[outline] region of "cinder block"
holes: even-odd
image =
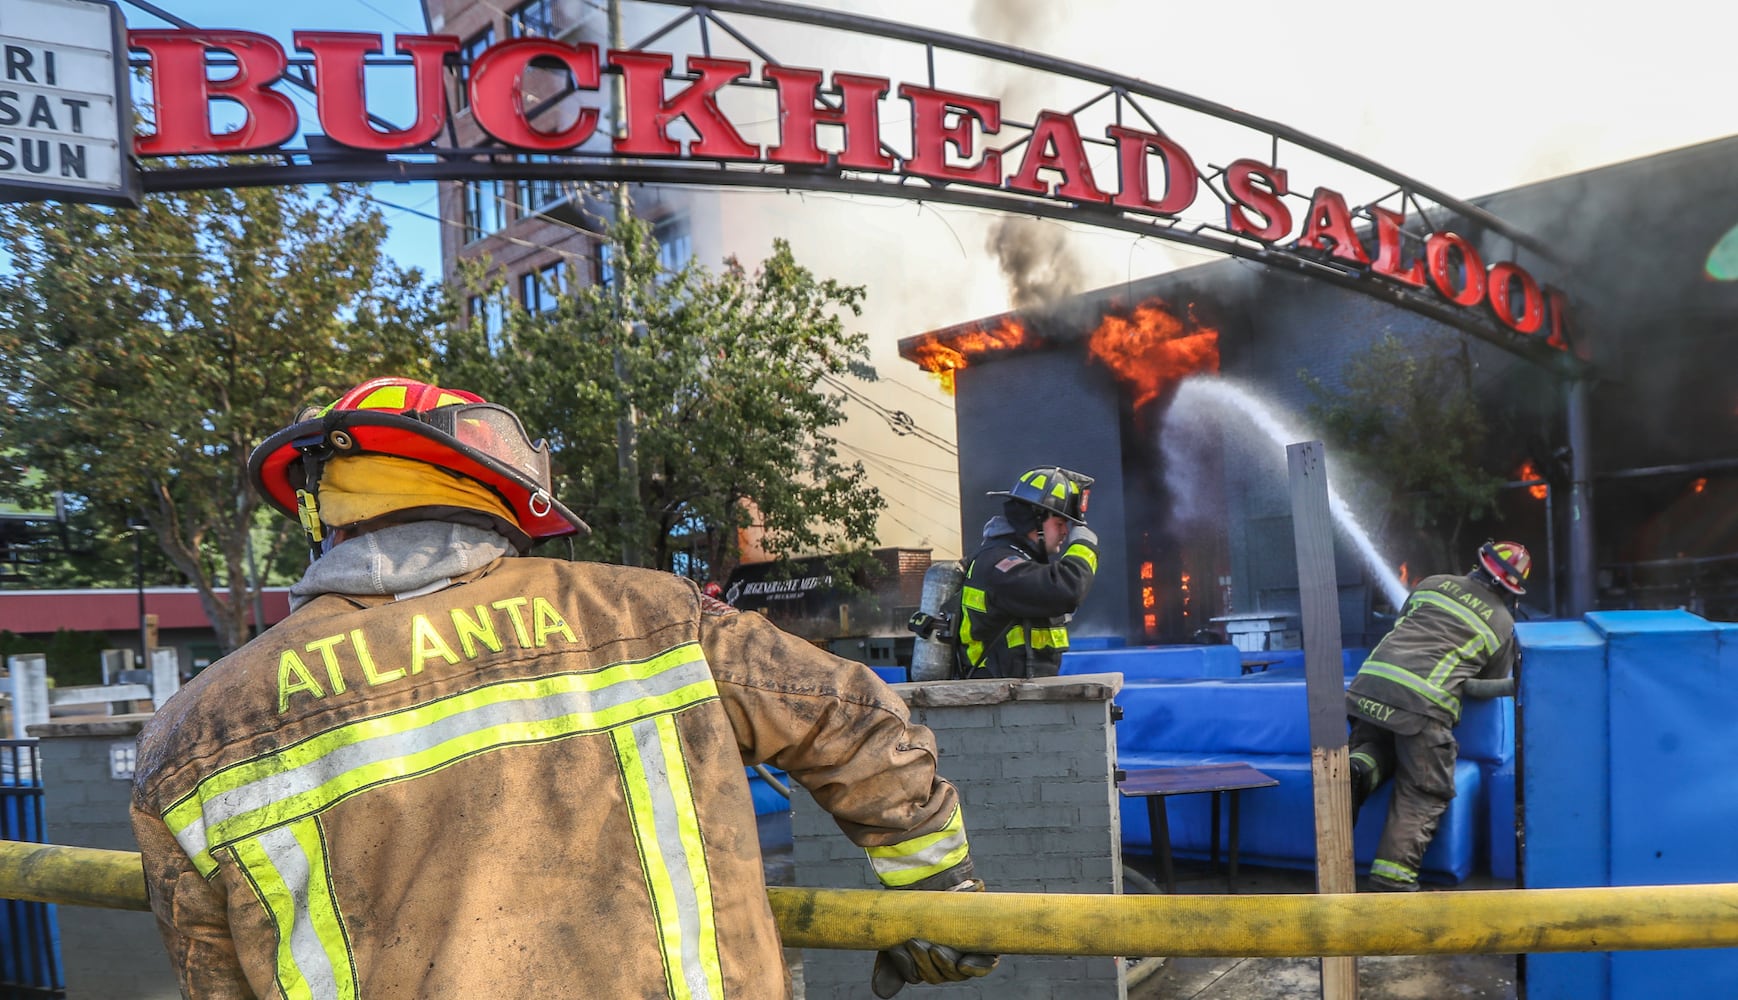
[[[1067,777],[1074,773],[1073,762],[1057,755],[1012,756],[1002,762],[1001,773],[1004,778],[1019,780],[1037,778]]]

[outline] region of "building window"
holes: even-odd
[[[566,194],[561,181],[550,179],[518,180],[516,187],[518,217],[522,219],[532,217],[565,200]],[[549,156],[526,156],[524,162],[550,162]]]
[[[654,227],[654,236],[659,245],[659,262],[665,273],[679,271],[693,257],[692,240],[686,217],[674,216],[659,221]]]
[[[660,283],[687,264],[693,255],[691,234],[685,217],[677,215],[664,218],[654,224],[653,236],[658,244],[658,259],[662,273]],[[613,244],[606,242],[600,246],[599,263],[599,283],[607,285],[613,282]]]
[[[494,28],[490,26],[464,42],[459,49],[460,64],[457,69],[457,94],[454,104],[455,111],[466,111],[470,105],[468,85],[472,63],[490,46],[494,43]]]
[[[508,19],[508,30],[511,37],[535,36],[554,37],[558,34],[556,27],[554,8],[554,0],[530,0],[512,9]]]
[[[567,293],[567,268],[562,262],[556,262],[518,276],[520,300],[526,311],[533,313],[549,312],[556,309],[560,298]]]
[[[481,322],[485,336],[485,346],[491,355],[498,353],[504,345],[504,313],[500,299],[494,296],[472,296],[467,298],[467,313],[472,322]]]
[[[463,223],[466,243],[472,242],[503,229],[506,223],[504,206],[506,202],[505,181],[463,182]]]

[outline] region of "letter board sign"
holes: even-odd
[[[132,159],[131,124],[132,108],[124,43],[126,26],[116,5],[100,0],[0,0],[0,201],[46,199],[138,205],[140,187]]]

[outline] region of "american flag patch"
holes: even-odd
[[[1029,561],[1028,558],[1022,555],[1011,555],[996,564],[996,569],[1005,573],[1024,562]]]

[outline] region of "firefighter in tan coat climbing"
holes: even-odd
[[[374,379],[266,440],[249,462],[255,485],[275,507],[302,520],[317,557],[292,592],[291,616],[201,674],[157,714],[141,737],[132,813],[152,905],[185,993],[192,998],[657,997],[788,998],[792,990],[767,896],[745,764],[775,764],[808,789],[890,889],[977,890],[957,791],[937,774],[934,738],[872,672],[702,595],[690,581],[656,571],[526,557],[533,541],[588,530],[551,492],[548,454],[509,411],[471,394],[403,379]],[[987,974],[996,960],[912,939],[880,953],[866,975],[883,998],[908,983],[956,981]]]

